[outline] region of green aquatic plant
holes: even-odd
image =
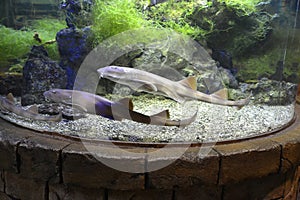
[[[203,38],[213,30],[214,24],[209,18],[205,18],[206,22],[210,25],[208,29],[204,29],[198,26],[193,22],[192,17],[196,9],[204,9],[207,5],[205,2],[192,0],[193,1],[179,1],[181,2],[170,0],[166,2],[156,5],[150,9],[145,9],[144,14],[148,21],[150,21],[153,26],[157,27],[168,28],[176,31],[185,35],[187,35],[193,38]],[[144,6],[147,1],[137,1],[137,4],[141,6],[138,7],[141,9],[142,5]]]
[[[105,39],[122,32],[129,30],[143,27],[148,21],[144,20],[142,14],[136,9],[134,0],[112,0],[108,1],[102,0],[95,0],[92,10],[92,18],[93,24],[92,28],[94,33],[96,42],[100,42]]]
[[[246,16],[251,14],[257,10],[257,4],[262,1],[260,0],[218,0],[218,2],[226,4],[227,7],[235,11],[236,14],[241,17],[242,16]]]
[[[92,10],[92,17],[93,25],[92,27],[95,37],[96,44],[112,36],[125,31],[144,27],[147,28],[164,28],[171,29],[194,38],[208,34],[213,28],[213,22],[206,17],[207,23],[211,25],[209,29],[207,30],[202,29],[194,25],[191,19],[189,18],[193,13],[196,7],[200,5],[204,7],[204,4],[199,4],[199,1],[184,1],[176,2],[172,0],[164,3],[158,4],[150,9],[145,8],[150,5],[148,0],[113,0],[109,1],[99,0],[95,0]]]
[[[296,75],[300,78],[300,59],[299,55],[300,51],[299,47],[300,35],[298,30],[295,31],[294,36],[288,34],[288,31],[284,28],[278,28],[274,30],[274,34],[272,34],[268,41],[264,43],[264,48],[258,48],[248,56],[233,59],[233,65],[239,69],[238,75],[239,79],[244,81],[251,80],[255,80],[260,77],[269,77],[276,72],[279,62],[283,62],[283,76],[286,78],[290,76]]]
[[[19,59],[25,56],[25,54],[29,52],[30,50],[30,46],[36,43],[33,38],[33,36],[32,32],[24,31],[19,31],[8,28],[4,26],[0,26],[0,50],[1,48],[0,55],[0,65],[5,66],[7,65],[13,60]]]
[[[199,0],[179,1],[169,0],[165,2],[154,5],[156,6],[149,7],[149,0],[113,0],[109,1],[101,0],[95,0],[92,10],[92,18],[93,24],[92,28],[95,36],[95,41],[99,43],[105,39],[122,32],[133,29],[145,27],[160,28],[165,28],[174,30],[185,35],[187,35],[199,41],[204,40],[212,33],[221,31],[216,25],[219,21],[218,17],[216,17],[219,8],[226,9],[238,16],[247,16],[256,11],[256,5],[261,0],[218,0],[213,2],[209,1],[210,2]],[[201,17],[201,25],[194,19],[198,17],[195,13],[200,13]],[[235,25],[234,20],[228,21],[232,22],[229,28]]]
[[[47,41],[55,39],[57,32],[65,27],[64,22],[54,19],[44,19],[42,20],[36,20],[31,22],[27,27],[20,30],[15,30],[11,28],[8,28],[4,26],[0,26],[0,66],[7,66],[11,63],[18,63],[17,60],[21,60],[25,58],[27,53],[28,53],[33,45],[40,45]],[[45,45],[45,46],[49,54],[49,57],[55,60],[59,60],[59,56],[56,43]],[[38,33],[42,43],[39,43],[33,36]]]
[[[40,33],[39,34],[40,39],[41,37],[42,43],[44,43],[48,41],[55,40],[56,34],[56,33],[62,29],[66,28],[65,22],[61,20],[53,19],[43,19],[39,20],[33,21],[32,25],[30,28],[32,31]],[[45,45],[45,46],[50,58],[54,60],[58,60],[59,59],[59,55],[58,50],[57,43],[51,43],[53,44]]]

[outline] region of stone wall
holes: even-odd
[[[166,167],[156,171],[144,173],[125,173],[111,168],[103,164],[93,157],[80,141],[71,140],[44,133],[40,133],[17,127],[0,119],[0,200],[7,200],[49,200],[138,199],[199,199],[203,200],[262,199],[286,199],[295,200],[299,189],[300,167],[300,119],[289,128],[273,136],[258,139],[226,144],[216,144],[207,156],[201,155],[201,144],[191,146],[182,157]],[[100,156],[123,165],[134,163],[136,167],[141,167],[146,169],[152,165],[160,164],[169,159],[168,154],[179,146],[170,147],[170,152],[150,159],[146,157],[135,158],[125,157],[127,158],[118,157],[114,148],[107,146],[105,142],[90,143],[102,149]],[[156,146],[143,146],[135,147],[131,145],[121,147],[127,151],[140,152],[149,152],[155,150]]]

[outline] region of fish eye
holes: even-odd
[[[121,68],[116,66],[114,69],[119,72],[123,73],[124,71],[125,70]]]

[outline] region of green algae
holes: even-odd
[[[133,0],[110,0],[112,1],[95,0],[92,10],[92,18],[93,24],[92,28],[95,35],[96,42],[100,42],[105,39],[122,32],[129,30],[143,27],[146,23],[146,20],[144,20],[142,14],[135,8],[135,4]]]
[[[283,61],[283,76],[286,77],[293,75],[300,76],[300,71],[299,73],[300,65],[300,57],[298,56],[300,52],[299,45],[299,41],[300,39],[299,34],[299,30],[289,34],[288,30],[276,29],[268,41],[265,43],[264,48],[259,48],[254,52],[247,57],[247,56],[239,58],[233,59],[233,65],[239,69],[238,78],[244,81],[250,80],[254,80],[263,77],[268,77],[275,73],[278,68],[278,63]]]
[[[38,20],[33,21],[27,26],[20,30],[17,30],[0,25],[0,66],[3,67],[9,66],[12,63],[19,63],[23,64],[25,62],[27,54],[30,50],[33,45],[40,45],[44,42],[46,42],[50,40],[54,40],[57,32],[65,27],[64,22],[54,19],[44,19]],[[55,60],[59,59],[58,49],[56,43],[45,45],[45,46],[49,54],[49,57]],[[36,40],[33,37],[35,33],[38,33],[39,37],[43,41],[40,43]]]

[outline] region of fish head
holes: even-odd
[[[72,100],[72,94],[71,90],[56,89],[52,89],[50,90],[49,90],[43,93],[43,94],[46,99],[46,100],[50,100],[56,102],[68,102]]]
[[[100,76],[100,78],[105,78],[113,81],[117,81],[124,78],[125,77],[127,72],[127,68],[123,67],[115,66],[106,66],[106,67],[98,69],[97,71]]]

